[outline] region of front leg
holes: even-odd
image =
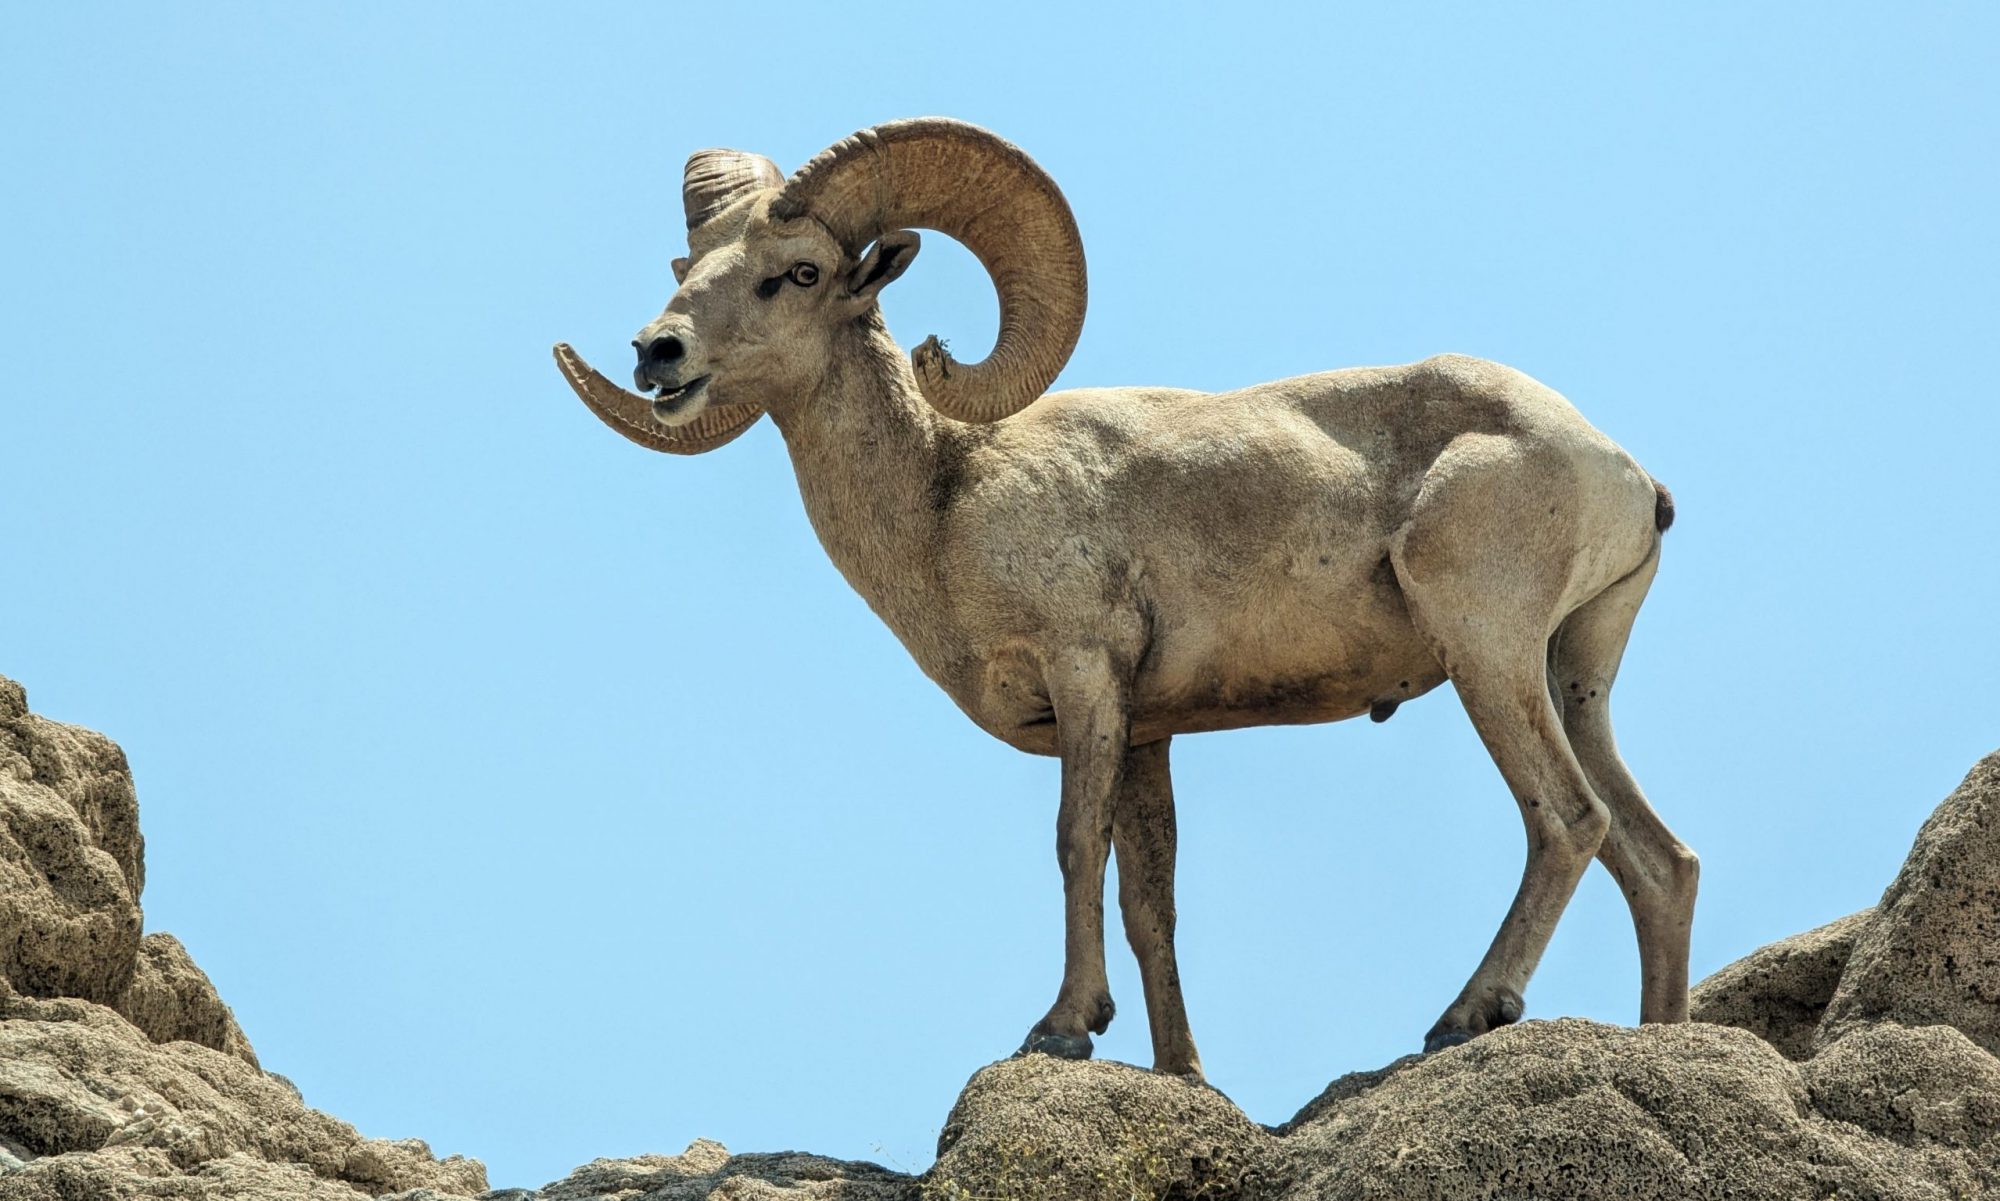
[[[1189,1026],[1181,988],[1174,943],[1176,909],[1174,884],[1177,832],[1169,765],[1169,738],[1130,750],[1121,775],[1113,816],[1113,838],[1120,879],[1120,904],[1127,936],[1138,961],[1151,1029],[1155,1072],[1202,1077],[1202,1069]]]
[[[1110,656],[1103,652],[1077,652],[1050,664],[1048,684],[1056,719],[1062,781],[1057,828],[1057,851],[1065,889],[1065,967],[1058,995],[1048,1014],[1031,1029],[1021,1050],[1072,1059],[1087,1059],[1093,1051],[1089,1033],[1103,1033],[1115,1014],[1105,966],[1103,901],[1106,864],[1111,844],[1113,801],[1126,755],[1128,736],[1128,682],[1113,668]]]

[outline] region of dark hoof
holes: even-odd
[[[1094,1015],[1088,1026],[1089,1031],[1096,1034],[1104,1034],[1115,1017],[1116,1007],[1111,997],[1105,995],[1100,998]]]
[[[1071,1060],[1086,1060],[1091,1057],[1093,1049],[1092,1041],[1088,1035],[1066,1035],[1038,1028],[1030,1031],[1015,1058],[1031,1054],[1044,1054],[1057,1058]]]
[[[1474,1035],[1461,1028],[1435,1028],[1426,1035],[1423,1047],[1423,1054],[1427,1055],[1469,1042]]]
[[[1523,997],[1512,989],[1501,989],[1486,1005],[1483,1012],[1475,1012],[1469,1021],[1453,1020],[1453,1013],[1462,1009],[1456,1003],[1425,1036],[1423,1054],[1429,1054],[1468,1042],[1475,1037],[1520,1020],[1525,1010]]]

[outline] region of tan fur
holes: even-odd
[[[1522,888],[1483,962],[1426,1038],[1434,1049],[1517,1019],[1528,980],[1588,860],[1602,858],[1628,894],[1642,949],[1641,1020],[1683,1021],[1696,859],[1657,819],[1617,755],[1608,716],[1609,693],[1628,630],[1657,564],[1664,491],[1558,394],[1508,367],[1460,356],[1306,376],[1215,395],[1161,387],[1053,392],[1004,422],[963,424],[932,410],[880,319],[874,295],[908,260],[863,287],[862,259],[809,216],[774,220],[771,189],[758,189],[693,230],[684,284],[637,345],[672,336],[685,355],[640,382],[668,389],[708,376],[668,425],[694,421],[709,404],[762,405],[781,427],[810,519],[832,560],[926,671],[979,727],[1019,749],[1063,759],[1057,846],[1068,898],[1065,973],[1056,1002],[1030,1033],[1027,1049],[1082,1056],[1113,1014],[1104,968],[1102,895],[1107,855],[1120,855],[1124,924],[1141,966],[1159,1071],[1199,1073],[1174,961],[1174,823],[1166,743],[1176,733],[1387,714],[1450,678],[1519,804],[1530,840]],[[758,284],[810,262],[823,283],[759,296]]]

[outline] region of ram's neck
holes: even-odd
[[[919,394],[908,363],[875,314],[852,326],[822,387],[813,395],[771,410],[790,452],[807,515],[829,556],[846,579],[901,639],[927,673],[937,677],[957,655],[934,565],[934,537],[938,517],[932,498],[939,439],[948,435],[944,422]]]

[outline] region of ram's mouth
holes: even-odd
[[[690,407],[704,392],[710,376],[702,375],[679,386],[671,388],[663,385],[657,389],[651,404],[652,413],[657,419],[669,422],[687,412]]]

